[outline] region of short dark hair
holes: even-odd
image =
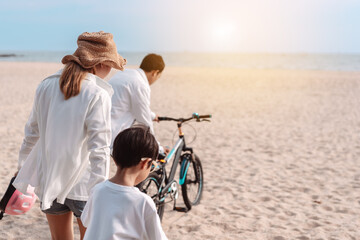
[[[124,130],[118,134],[114,141],[113,146],[113,151],[112,155],[117,166],[123,168],[127,168],[138,165],[142,158],[150,158],[155,161],[158,155],[159,147],[157,142],[155,138],[151,133],[149,127],[142,124],[137,124],[130,128]]]
[[[149,54],[143,58],[140,68],[146,72],[149,72],[153,70],[159,70],[161,73],[165,67],[165,64],[162,57],[159,55],[155,54],[151,53],[153,54]]]

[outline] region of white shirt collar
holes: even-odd
[[[112,96],[114,92],[112,86],[108,83],[99,77],[93,74],[90,73],[89,72],[84,80],[93,81],[95,82],[95,84],[105,90],[110,96],[110,97]],[[60,77],[63,70],[64,69],[61,69],[53,75],[52,76]],[[145,77],[147,76],[143,73],[145,76]]]
[[[139,68],[137,69],[136,69],[140,74],[142,78],[147,84],[148,85],[150,86],[149,82],[145,73],[143,69]]]
[[[111,98],[114,92],[112,86],[101,78],[93,74],[89,73],[88,73],[85,79],[85,80],[94,81],[95,81],[96,85],[97,85],[106,91],[107,91]]]

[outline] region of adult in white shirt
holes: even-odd
[[[35,187],[35,193],[40,199],[42,211],[46,214],[51,233],[52,239],[73,239],[72,212],[77,217],[82,239],[86,231],[79,218],[89,196],[90,191],[94,185],[107,179],[109,171],[111,131],[111,96],[113,92],[111,86],[101,79],[106,77],[112,68],[121,70],[126,62],[118,53],[112,34],[102,32],[89,33],[85,32],[78,37],[78,47],[74,54],[65,56],[61,61],[65,65],[64,69],[47,78],[41,82],[37,88],[32,111],[25,128],[25,137],[19,153],[18,173],[13,185],[19,190],[25,193],[28,185]]]
[[[148,54],[142,61],[139,69],[127,69],[121,72],[116,73],[109,81],[109,84],[114,88],[114,94],[112,98],[111,122],[112,126],[112,143],[119,132],[131,126],[135,121],[150,127],[152,133],[154,133],[152,121],[157,121],[157,115],[150,110],[150,85],[159,79],[165,67],[165,64],[162,57],[156,54]]]

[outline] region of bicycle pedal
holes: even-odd
[[[180,212],[187,212],[190,210],[185,207],[174,207],[174,210]]]

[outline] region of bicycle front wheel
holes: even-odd
[[[188,209],[191,209],[191,206],[199,204],[202,196],[203,186],[203,171],[200,159],[197,155],[195,155],[195,159],[190,158],[189,161],[190,161],[190,165],[189,166],[186,174],[184,183],[182,185],[182,193],[185,205],[186,205]]]
[[[148,177],[142,182],[137,185],[140,191],[141,191],[148,195],[154,200],[160,220],[162,220],[162,219],[164,212],[164,206],[165,208],[164,202],[159,202],[159,195],[158,195],[160,187],[161,181],[160,177],[157,173],[153,172],[154,173],[150,173]]]

